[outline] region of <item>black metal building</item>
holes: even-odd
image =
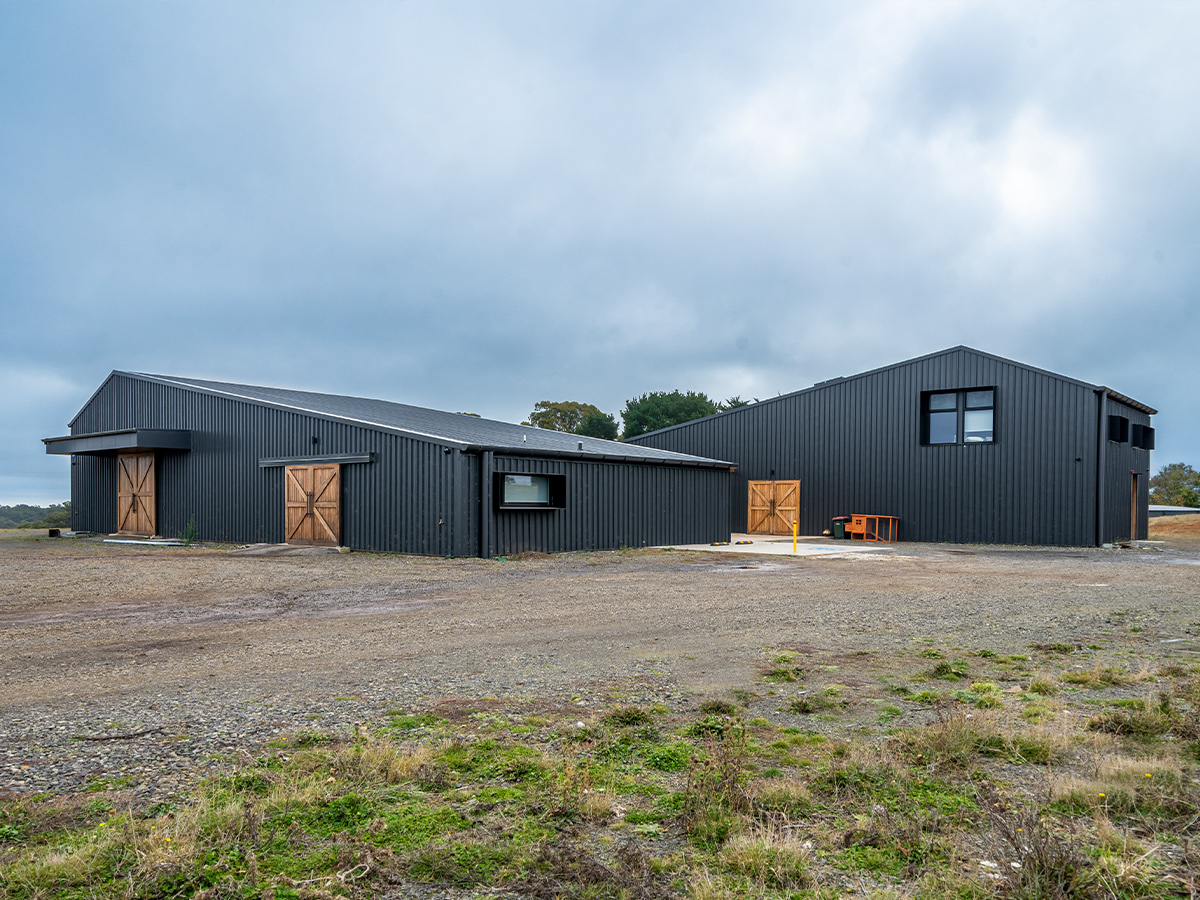
[[[70,423],[71,435],[44,439],[47,453],[71,454],[72,528],[103,533],[180,535],[193,521],[198,539],[249,543],[285,541],[444,556],[469,556],[706,542],[729,539],[731,465],[726,462],[377,400],[114,371]]]
[[[859,514],[898,516],[901,540],[1069,545],[1091,545],[1146,536],[1150,453],[1154,445],[1153,408],[1109,389],[961,346],[849,377],[838,378],[792,393],[631,439],[638,445],[734,461],[738,469],[730,483],[731,531],[744,533],[751,524],[751,485],[799,481],[799,533],[821,534],[836,516]],[[770,517],[754,516],[770,529]]]

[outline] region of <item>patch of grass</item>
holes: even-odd
[[[1040,700],[1036,700],[1028,703],[1021,711],[1021,717],[1027,721],[1035,724],[1047,722],[1053,720],[1057,714],[1057,710],[1052,706]]]
[[[768,682],[775,683],[795,683],[804,675],[804,671],[801,667],[783,666],[776,666],[764,672],[763,679]]]
[[[1090,669],[1078,671],[1064,672],[1061,677],[1064,682],[1091,688],[1101,688],[1128,685],[1140,679],[1130,673],[1112,666],[1102,666],[1098,663]]]
[[[1120,698],[1107,701],[1107,705],[1126,710],[1143,711],[1149,708],[1146,700],[1142,698]]]
[[[882,724],[889,724],[904,714],[902,709],[893,705],[882,705],[879,710],[876,721]]]
[[[1054,809],[1068,814],[1094,816],[1098,811],[1109,817],[1125,816],[1136,812],[1144,816],[1165,814],[1194,809],[1195,805],[1191,789],[1178,761],[1163,756],[1138,759],[1108,756],[1100,759],[1087,776],[1062,776],[1053,781],[1050,788],[1050,798]]]
[[[970,672],[970,664],[964,660],[956,660],[949,662],[942,662],[923,673],[924,677],[950,681],[960,681],[969,676]]]
[[[1036,643],[1030,645],[1030,649],[1038,650],[1046,653],[1050,653],[1062,655],[1070,654],[1083,649],[1081,644],[1061,642],[1054,642],[1050,643]]]
[[[1061,749],[1049,735],[1042,733],[1030,733],[1007,728],[996,721],[985,717],[954,714],[922,729],[912,730],[894,738],[895,746],[906,756],[919,765],[964,768],[974,764],[980,757],[991,756],[1015,763],[1048,763],[1060,755]]]
[[[928,648],[920,651],[917,655],[924,658],[931,659],[944,659],[946,655],[942,652],[932,648]]]
[[[811,885],[811,852],[799,837],[792,832],[766,826],[760,826],[737,833],[723,845],[718,855],[718,862],[729,871],[746,877],[765,888],[784,890],[804,888]]]
[[[797,714],[808,715],[826,711],[846,709],[849,705],[848,701],[841,697],[842,685],[830,685],[820,690],[813,690],[801,695],[791,698],[784,708],[785,711]]]
[[[631,706],[612,710],[604,716],[603,721],[610,726],[619,727],[627,727],[653,725],[654,719],[651,714],[637,706]]]
[[[390,715],[388,727],[393,731],[404,732],[437,728],[448,724],[448,719],[429,713],[419,714],[401,714]]]
[[[1087,726],[1090,730],[1140,739],[1156,738],[1166,734],[1171,728],[1171,719],[1157,709],[1117,709],[1104,712],[1088,720]]]
[[[750,793],[752,806],[756,812],[770,814],[781,814],[789,818],[802,816],[813,809],[813,800],[807,785],[799,780],[776,775],[764,779],[755,783]]]
[[[321,746],[332,742],[334,737],[330,734],[310,729],[302,729],[283,739],[282,746],[301,749]]]
[[[1045,677],[1038,677],[1031,680],[1027,689],[1031,693],[1046,696],[1052,696],[1058,693],[1058,685],[1052,680]]]
[[[707,715],[732,717],[740,714],[741,710],[737,705],[720,699],[713,698],[702,702],[699,709],[702,714]]]
[[[644,751],[643,755],[647,766],[652,769],[665,772],[680,772],[687,769],[695,749],[692,745],[681,742],[677,742],[660,746],[652,747]]]
[[[381,895],[405,882],[546,900],[676,900],[690,890],[693,900],[831,900],[859,880],[876,885],[875,900],[970,900],[1115,897],[1167,899],[1170,888],[1200,865],[1187,831],[1199,811],[1194,788],[1200,773],[1200,684],[1190,670],[1172,677],[1157,699],[1091,697],[1030,689],[996,713],[962,706],[999,700],[1008,684],[1003,660],[974,652],[976,670],[996,674],[969,679],[965,661],[960,683],[916,694],[881,683],[859,689],[830,684],[782,701],[836,712],[852,698],[887,725],[907,707],[881,690],[935,706],[910,717],[937,721],[880,738],[878,727],[819,722],[830,734],[742,719],[734,703],[706,699],[694,721],[661,706],[612,706],[575,728],[577,710],[490,703],[485,711],[446,718],[393,708],[378,733],[361,727],[349,738],[314,730],[293,735],[285,747],[206,783],[191,800],[130,815],[110,793],[0,802],[0,896],[13,899],[109,897],[317,897]],[[994,763],[1057,763],[1034,779]],[[997,784],[1023,797],[1036,782],[1039,809],[999,795]],[[1149,721],[1161,741],[1137,744]],[[1053,717],[1064,710],[1053,730],[1029,725]],[[606,692],[608,703],[636,695]],[[1090,701],[1092,720],[1076,713]]]
[[[935,705],[941,702],[946,698],[938,691],[926,689],[909,696],[913,702],[929,705]]]

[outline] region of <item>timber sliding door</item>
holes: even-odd
[[[792,534],[793,523],[798,522],[800,503],[800,481],[749,481],[747,531],[752,534]]]
[[[156,529],[156,488],[155,455],[151,453],[118,454],[118,533],[145,536],[154,536]]]
[[[285,466],[286,543],[319,546],[337,546],[340,542],[340,464]]]

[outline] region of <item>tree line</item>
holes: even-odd
[[[27,529],[70,528],[70,501],[59,504],[52,504],[46,507],[23,504],[8,506],[0,504],[0,528],[23,528]]]
[[[745,405],[750,402],[735,396],[721,402],[714,401],[701,392],[682,392],[677,390],[668,392],[649,392],[628,400],[620,414],[624,428],[618,429],[616,418],[591,404],[572,401],[538,401],[525,424],[545,429],[610,440],[626,439],[667,427]]]

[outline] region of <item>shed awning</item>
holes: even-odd
[[[47,454],[100,454],[121,451],[148,450],[190,450],[190,430],[139,429],[124,430],[43,438]]]

